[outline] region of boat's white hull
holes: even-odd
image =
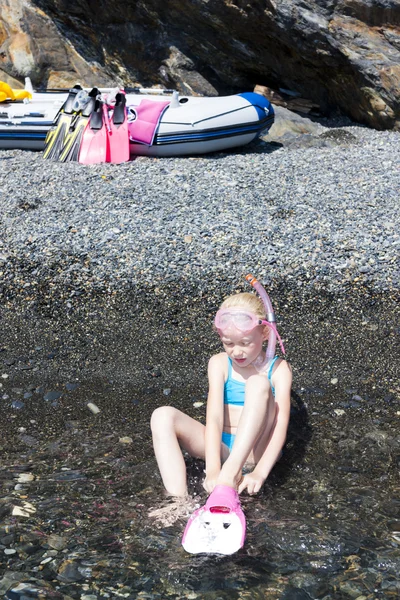
[[[174,98],[163,96],[163,100],[171,99],[171,104],[163,114],[158,125],[152,145],[148,145],[131,140],[130,147],[131,155],[166,156],[193,155],[220,151],[248,144],[271,127],[274,119],[273,109],[267,99],[257,94],[250,93],[221,97],[182,97]],[[33,99],[28,103],[0,103],[0,148],[43,150],[46,134],[67,96],[66,92],[33,93]],[[126,99],[128,108],[135,109],[143,99],[159,101],[160,96],[128,93]]]
[[[136,144],[131,142],[130,147],[131,151],[131,155],[158,156],[162,157],[175,156],[185,156],[201,154],[206,154],[214,152],[223,151],[232,148],[246,145],[253,141],[258,136],[246,134],[248,135],[236,136],[233,138],[223,138],[211,141],[203,141],[171,144],[162,146],[156,145],[148,146],[141,144]]]
[[[34,93],[31,101],[27,102],[4,102],[0,103],[0,148],[5,149],[19,149],[40,150],[44,150],[44,142],[47,132],[51,126],[55,117],[68,95],[64,92],[47,92],[45,93]]]

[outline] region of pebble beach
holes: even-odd
[[[164,158],[138,157],[126,164],[89,166],[44,161],[40,152],[8,150],[0,151],[0,407],[4,416],[0,425],[0,594],[7,600],[45,598],[56,600],[147,600],[342,599],[374,600],[400,597],[398,504],[400,387],[398,375],[399,354],[400,132],[372,130],[344,119],[311,121],[298,118],[288,127],[236,151],[196,157]],[[250,272],[264,284],[271,297],[293,371],[292,412],[284,453],[257,497],[241,496],[248,526],[245,548],[230,558],[185,554],[180,541],[191,510],[205,503],[203,462],[187,458],[190,499],[184,506],[165,496],[153,454],[149,423],[153,409],[170,403],[205,423],[208,358],[222,349],[211,323],[217,307],[227,293],[250,290],[243,277]]]
[[[201,288],[209,287],[215,277],[236,283],[248,270],[265,282],[278,279],[299,287],[314,285],[337,291],[356,281],[382,291],[399,287],[399,252],[400,132],[381,132],[355,125],[336,127],[327,122],[316,135],[297,136],[295,140],[261,141],[233,152],[201,157],[157,158],[138,157],[128,164],[85,166],[75,163],[62,164],[44,161],[40,152],[2,151],[0,155],[0,255],[1,285],[5,294],[31,291],[44,282],[85,290],[117,290],[148,283],[156,286],[183,279]]]

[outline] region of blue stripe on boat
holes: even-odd
[[[235,127],[216,128],[189,133],[190,132],[180,132],[156,135],[153,145],[163,145],[177,143],[207,141],[226,137],[230,137],[249,134],[249,133],[260,132],[271,127],[274,121],[274,115],[273,113],[266,118],[263,112],[263,119],[256,123],[250,123],[239,125]]]
[[[0,131],[0,140],[18,140],[22,141],[33,140],[45,140],[47,133],[46,131],[42,132],[4,132]]]

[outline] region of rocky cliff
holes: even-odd
[[[35,86],[66,87],[79,81],[87,85],[156,85],[178,88],[182,93],[208,95],[248,90],[259,84],[312,100],[325,115],[338,109],[352,118],[376,128],[400,128],[400,0],[96,0],[2,0],[0,7],[0,77],[15,85],[29,74]]]

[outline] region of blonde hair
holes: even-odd
[[[260,297],[254,294],[243,292],[245,293],[240,293],[230,296],[224,300],[220,307],[221,308],[228,308],[237,307],[245,309],[254,314],[261,319],[265,319],[266,315],[265,308],[262,301]]]

